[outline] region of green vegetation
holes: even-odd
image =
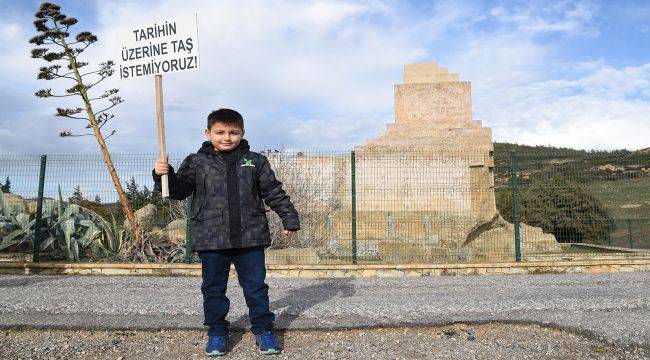
[[[593,181],[583,185],[586,191],[592,193],[602,202],[604,206],[613,218],[622,219],[634,219],[646,217],[650,214],[650,176],[615,181],[599,180]]]
[[[159,205],[162,203],[163,199],[159,192],[154,192],[149,190],[145,184],[141,191],[139,186],[136,182],[133,176],[130,181],[126,185],[126,196],[131,204],[137,209],[147,204],[152,204]]]
[[[134,237],[133,228],[124,223],[124,214],[120,208],[120,203],[101,204],[97,196],[93,202],[84,198],[78,185],[70,199],[76,203],[64,201],[59,188],[57,200],[49,198],[43,199],[43,207],[41,227],[41,257],[51,260],[83,261],[94,260],[108,261],[167,262],[182,262],[185,258],[185,244],[177,241],[171,241],[156,229],[147,227],[148,231],[143,234],[142,246],[128,247]],[[34,247],[36,225],[34,208],[17,204],[10,208],[3,192],[0,192],[0,204],[2,208],[0,215],[0,252],[32,252]],[[133,194],[144,201],[156,201],[158,194],[153,194],[145,188],[140,190],[135,181],[131,181]],[[164,226],[169,222],[160,216],[161,212],[169,215],[170,205],[157,204],[155,218]],[[115,214],[123,216],[118,220]],[[158,224],[147,224],[153,226]]]
[[[509,150],[515,150],[518,173],[517,182],[521,199],[519,216],[526,223],[552,231],[560,241],[580,241],[629,247],[650,247],[650,153],[650,149],[637,150],[591,151],[540,146],[530,146],[495,142],[494,161],[495,194],[498,209],[506,220],[512,221],[511,155]],[[534,208],[540,211],[537,215]]]
[[[606,243],[609,231],[610,217],[599,200],[572,181],[561,175],[550,179],[543,179],[535,182],[527,188],[526,192],[522,199],[523,221],[533,226],[541,227],[546,233],[553,233],[559,242],[584,242],[600,244]]]
[[[11,183],[9,178],[7,175],[4,185],[1,185],[0,187],[0,191],[4,193],[11,193]]]
[[[91,70],[83,69],[90,64],[81,60],[86,49],[98,41],[98,37],[88,31],[80,31],[71,39],[72,27],[76,28],[78,20],[61,12],[61,7],[53,3],[43,2],[35,14],[34,26],[37,34],[28,41],[36,46],[31,52],[31,57],[45,61],[46,65],[39,68],[37,78],[41,80],[66,82],[71,86],[63,92],[47,88],[36,91],[35,96],[42,98],[53,98],[73,97],[81,100],[81,107],[57,108],[55,116],[81,121],[84,126],[84,133],[74,134],[69,130],[59,132],[60,137],[80,136],[95,136],[112,181],[116,189],[124,214],[134,226],[134,237],[141,244],[129,244],[129,246],[142,246],[143,237],[135,219],[134,210],[125,195],[106,142],[106,140],[115,134],[117,130],[113,130],[106,136],[105,125],[115,117],[110,110],[124,101],[118,94],[119,90],[115,88],[106,90],[102,94],[95,92],[100,83],[114,74],[114,62],[110,60],[100,63],[98,68]],[[65,101],[66,106],[73,106],[71,101]],[[92,132],[86,132],[88,128]]]
[[[96,256],[106,256],[108,251],[102,242],[104,238],[102,226],[103,219],[96,214],[76,204],[63,202],[59,188],[58,200],[44,199],[43,206],[41,227],[43,236],[40,247],[41,251],[50,249],[56,254],[63,254],[69,261],[79,261],[84,251],[88,251]],[[0,229],[4,235],[0,244],[0,250],[12,247],[17,247],[23,244],[29,244],[33,247],[35,231],[35,214],[20,211],[15,213],[7,207],[3,196],[0,191],[0,200],[4,210],[0,220]]]
[[[141,186],[137,184],[134,177],[132,177],[125,185],[126,190],[125,194],[129,202],[135,210],[139,209],[149,204],[155,204],[157,211],[157,217],[158,221],[155,225],[160,227],[164,226],[170,217],[168,201],[162,198],[160,193],[149,190],[146,185]],[[125,217],[120,203],[102,203],[99,195],[95,195],[94,200],[86,199],[78,184],[74,189],[73,194],[68,198],[68,202],[76,204],[93,211],[100,215],[105,219],[109,219],[113,217],[120,223],[124,222]]]

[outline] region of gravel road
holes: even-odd
[[[496,322],[507,324],[539,324],[547,328],[562,329],[617,348],[628,347],[650,349],[650,273],[567,274],[402,278],[374,278],[322,280],[269,278],[272,309],[277,313],[277,325],[279,329],[336,331],[349,328],[364,329],[369,336],[383,331],[389,338],[392,330],[369,330],[373,328],[412,327],[437,327],[462,322],[474,325]],[[0,276],[0,329],[17,329],[40,328],[98,330],[127,329],[136,330],[204,330],[199,278],[173,277],[29,276]],[[247,328],[246,308],[241,291],[234,278],[228,291],[231,302],[230,320],[235,330]],[[295,342],[301,342],[302,332],[295,332]],[[517,328],[510,325],[497,325],[508,329]]]

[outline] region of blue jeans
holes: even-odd
[[[265,282],[266,271],[265,267],[264,246],[245,248],[221,250],[198,251],[202,264],[202,281],[201,290],[203,295],[204,325],[209,326],[208,335],[227,335],[229,322],[225,319],[230,307],[230,302],[226,295],[227,285],[231,262],[235,266],[239,283],[242,288],[248,309],[252,332],[257,334],[265,330],[272,330],[275,316],[269,309],[268,286]]]

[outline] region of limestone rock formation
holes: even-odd
[[[135,219],[140,225],[144,231],[150,231],[152,228],[155,220],[156,212],[156,206],[153,204],[148,204],[143,207],[139,209],[135,212]],[[127,218],[124,222],[124,228],[130,228],[130,224]]]

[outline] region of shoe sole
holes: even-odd
[[[260,350],[260,353],[264,355],[274,355],[279,354],[283,351],[282,350],[270,349],[266,350]]]
[[[226,354],[228,352],[226,351],[222,352],[217,350],[215,350],[211,352],[206,352],[204,353],[208,356],[222,356]]]

